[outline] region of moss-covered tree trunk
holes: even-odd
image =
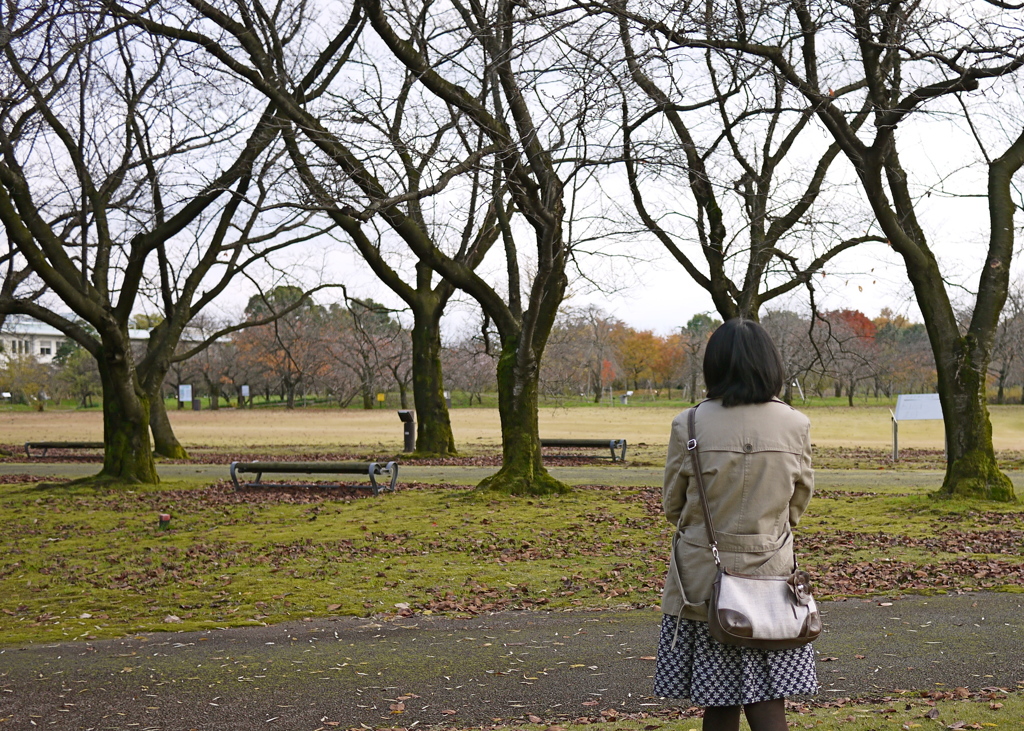
[[[967,336],[956,337],[938,369],[938,390],[943,409],[947,456],[947,471],[938,495],[948,497],[981,498],[1002,501],[1016,500],[1013,486],[1009,478],[998,469],[992,442],[992,430],[987,404],[986,391],[987,357],[974,338]]]
[[[440,456],[449,456],[457,453],[444,391],[441,355],[440,319],[443,309],[439,304],[434,307],[426,304],[420,307],[413,307],[414,319],[411,336],[413,367],[413,396],[418,423],[417,432],[416,452],[423,455]]]
[[[538,417],[539,365],[537,358],[526,356],[517,346],[517,341],[510,338],[504,342],[497,369],[499,411],[502,436],[503,461],[500,470],[480,483],[476,489],[497,491],[517,495],[539,495],[569,492],[568,486],[551,476],[543,466],[540,441]]]
[[[158,388],[155,392],[151,392],[149,396],[150,410],[150,425],[153,441],[153,451],[155,455],[175,459],[189,459],[189,454],[177,439],[169,420],[162,394],[162,390]]]
[[[103,391],[104,440],[105,447],[103,468],[98,477],[129,483],[159,483],[153,456],[150,435],[150,398],[140,384],[134,369],[130,348],[122,348],[103,343],[100,372]]]

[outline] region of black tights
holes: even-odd
[[[788,731],[785,713],[785,700],[781,698],[742,706],[751,731]],[[739,727],[741,706],[710,706],[705,708],[703,720],[703,731],[738,731]]]

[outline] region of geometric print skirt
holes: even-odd
[[[665,614],[662,621],[654,682],[654,695],[665,698],[687,699],[701,707],[745,705],[795,695],[811,695],[818,691],[814,651],[810,643],[795,649],[772,651],[725,645],[710,636],[707,623]],[[672,648],[678,620],[679,630]]]

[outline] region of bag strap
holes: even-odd
[[[698,487],[698,491],[702,508],[704,515],[704,519],[709,545],[717,567],[722,567],[717,545],[717,539],[709,507],[699,459],[699,452],[695,432],[695,413],[700,404],[696,404],[688,413],[688,437],[687,448],[691,456],[692,464]]]

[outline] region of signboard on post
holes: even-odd
[[[899,421],[922,420],[944,420],[939,394],[904,394],[897,397],[897,403],[895,412],[890,412],[892,416],[893,440],[893,447],[892,458],[895,463],[899,458],[898,445],[898,425]]]
[[[893,418],[898,421],[919,420],[943,420],[943,413],[938,394],[906,394],[898,396],[895,414]]]
[[[192,399],[192,386],[189,384],[180,384],[178,388],[178,407],[179,409],[183,408],[185,403],[191,403]]]

